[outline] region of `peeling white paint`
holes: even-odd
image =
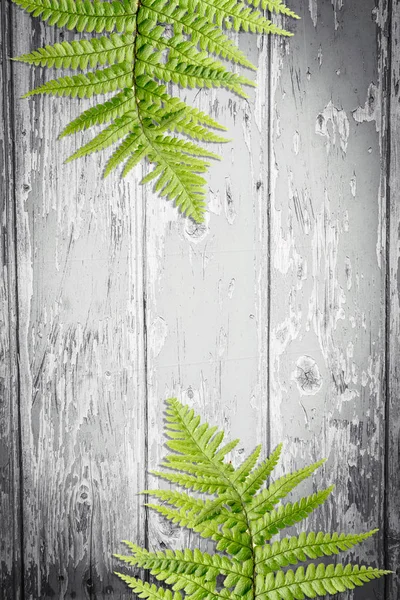
[[[294,135],[293,133],[293,150],[296,156],[298,155],[300,147],[300,136],[298,131],[295,131]]]
[[[339,27],[339,17],[338,13],[343,7],[343,0],[331,0],[334,11],[334,16],[335,29],[336,31]]]
[[[347,148],[349,135],[350,131],[348,118],[346,112],[342,109],[336,108],[330,100],[325,108],[318,115],[316,121],[315,130],[316,134],[320,135],[326,138],[326,144],[327,154],[331,149],[331,147],[336,145],[338,135],[340,147],[345,155]]]
[[[236,282],[235,278],[232,278],[229,284],[228,291],[228,298],[231,299],[232,299],[233,295],[235,290]]]
[[[317,23],[318,13],[317,0],[309,0],[309,10],[310,14],[314,27],[316,27]]]
[[[359,123],[375,121],[376,131],[379,132],[381,127],[381,121],[382,117],[381,110],[381,95],[377,86],[372,81],[368,87],[367,98],[363,107],[360,106],[351,113],[355,121]]]
[[[347,290],[350,291],[352,287],[352,268],[351,261],[349,256],[345,256],[345,266],[346,282]]]
[[[354,172],[353,175],[350,181],[350,187],[351,193],[354,198],[356,197],[357,184],[357,180],[356,175]]]
[[[224,203],[225,215],[228,222],[231,226],[235,221],[237,215],[235,205],[237,199],[234,191],[232,187],[231,179],[230,175],[225,178],[225,201]]]
[[[321,68],[323,60],[323,54],[322,47],[320,44],[318,51],[318,56],[317,54],[318,59],[318,63],[320,68]]]
[[[168,333],[168,326],[164,318],[158,316],[151,324],[149,330],[148,343],[149,349],[152,354],[154,358],[158,356],[164,346]]]

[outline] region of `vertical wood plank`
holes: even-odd
[[[381,533],[352,553],[356,560],[383,565],[383,474],[385,439],[384,423],[385,323],[385,211],[384,190],[380,184],[382,104],[383,58],[377,54],[378,16],[374,2],[361,0],[353,3],[320,2],[294,3],[302,19],[296,26],[296,35],[288,42],[276,41],[272,57],[273,75],[272,111],[273,119],[271,162],[271,233],[272,247],[270,349],[271,386],[270,390],[272,443],[284,441],[285,471],[298,468],[324,457],[328,459],[326,467],[317,473],[313,483],[302,484],[301,491],[307,494],[335,483],[333,497],[308,520],[308,528],[345,531],[363,531],[380,526]],[[348,598],[370,599],[383,596],[383,580],[349,594]]]
[[[389,244],[388,267],[388,293],[387,346],[388,350],[387,363],[388,393],[386,416],[386,509],[385,548],[387,567],[395,572],[386,582],[386,600],[399,597],[400,593],[400,515],[400,408],[399,404],[400,392],[400,373],[399,368],[400,346],[400,219],[399,192],[400,168],[400,92],[400,6],[398,2],[392,2],[389,6],[391,13],[387,21],[388,29],[385,33],[389,35],[390,51],[390,62],[388,66],[388,85],[389,103],[388,126],[388,148],[387,165],[389,169],[388,178],[388,232]]]
[[[3,270],[0,279],[0,464],[0,583],[1,597],[5,600],[20,599],[22,594],[22,555],[20,445],[19,416],[19,405],[18,340],[17,277],[14,200],[14,154],[13,141],[14,127],[11,76],[12,69],[9,61],[11,36],[10,27],[10,11],[7,3],[1,3],[0,8],[0,65],[0,119],[0,204],[1,226],[0,261]]]
[[[122,183],[118,176],[102,182],[103,157],[66,165],[62,162],[82,143],[79,138],[58,142],[56,137],[66,123],[89,104],[68,99],[34,98],[16,102],[16,169],[15,188],[17,217],[19,284],[21,392],[24,483],[25,598],[129,598],[128,588],[112,572],[117,567],[111,553],[122,551],[121,540],[130,538],[142,543],[145,536],[145,517],[137,491],[144,487],[144,461],[146,440],[143,299],[143,203],[135,178]],[[45,44],[75,36],[45,25],[14,7],[14,56]],[[50,70],[34,70],[24,65],[16,65],[15,97],[53,75]]]
[[[164,398],[173,395],[194,408],[206,420],[225,429],[228,439],[239,437],[242,442],[231,460],[237,461],[244,452],[252,450],[258,441],[265,441],[267,419],[266,374],[260,365],[265,366],[265,337],[260,333],[267,317],[264,304],[266,261],[265,251],[266,239],[260,228],[266,228],[268,147],[266,141],[265,119],[268,108],[268,39],[240,34],[239,39],[242,48],[258,66],[258,90],[246,101],[221,91],[200,90],[196,94],[196,105],[228,127],[228,137],[233,138],[232,142],[216,149],[224,159],[212,168],[209,179],[208,202],[209,211],[204,225],[198,226],[178,216],[174,208],[147,192],[147,300],[149,427],[149,463],[152,468],[159,464],[165,450],[162,446]],[[191,539],[152,512],[149,517],[149,540],[152,548],[181,547]],[[152,479],[151,487],[163,486],[162,482]]]

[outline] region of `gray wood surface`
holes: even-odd
[[[0,263],[2,267],[2,276],[0,280],[0,466],[0,590],[6,590],[6,597],[19,599],[21,597],[23,564],[23,538],[21,504],[21,482],[20,405],[21,401],[18,362],[18,335],[19,319],[17,303],[16,225],[14,171],[15,148],[13,142],[15,135],[11,78],[11,65],[7,58],[10,54],[11,44],[10,16],[9,5],[2,3],[0,9],[1,44],[0,49],[1,62],[0,79],[1,92],[0,97],[0,112],[1,116],[0,133],[0,204],[1,226]]]
[[[387,86],[388,108],[387,113],[386,158],[386,169],[387,175],[386,186],[388,223],[387,272],[387,359],[386,363],[387,399],[385,410],[387,429],[385,450],[386,455],[385,484],[386,496],[385,500],[386,534],[384,541],[384,552],[388,567],[394,571],[395,575],[386,581],[386,597],[391,599],[400,595],[400,530],[399,526],[400,514],[400,367],[399,359],[400,353],[400,232],[400,153],[400,95],[399,91],[400,73],[400,5],[394,2],[390,20],[388,20],[389,44],[389,52]]]
[[[146,470],[157,466],[162,456],[163,400],[174,394],[243,442],[231,458],[235,461],[261,441],[266,450],[284,441],[283,473],[326,456],[327,464],[297,494],[336,483],[332,499],[306,523],[311,528],[345,531],[380,528],[379,534],[352,553],[353,558],[396,570],[400,562],[399,387],[398,367],[400,324],[398,272],[400,212],[398,207],[399,143],[400,14],[397,2],[365,0],[292,0],[302,19],[291,26],[296,35],[288,41],[239,34],[239,44],[258,66],[257,88],[247,101],[220,91],[180,92],[226,125],[234,141],[219,148],[224,160],[213,167],[209,177],[209,211],[203,227],[181,218],[171,205],[138,184],[145,167],[140,166],[123,183],[117,174],[101,180],[104,157],[92,157],[64,166],[63,161],[76,148],[80,138],[56,141],[57,134],[82,108],[76,100],[40,98],[20,101],[21,94],[51,74],[5,60],[40,45],[74,37],[38,22],[7,2],[1,2],[1,156],[2,264],[0,336],[0,505],[1,599],[132,597],[112,573],[117,565],[111,553],[121,551],[124,538],[157,550],[197,541],[144,509],[139,490],[160,485]],[[400,591],[398,575],[346,595],[357,600],[397,600]]]

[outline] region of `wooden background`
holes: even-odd
[[[1,599],[7,599],[132,597],[112,573],[117,566],[111,554],[122,550],[122,538],[155,548],[180,547],[188,537],[144,510],[139,490],[158,484],[145,473],[161,459],[163,399],[174,394],[244,442],[233,460],[262,440],[266,449],[284,441],[282,472],[326,456],[329,462],[298,493],[336,483],[332,499],[308,521],[307,527],[344,531],[380,528],[379,534],[352,553],[353,558],[396,570],[400,562],[400,466],[399,462],[400,248],[399,160],[400,144],[400,3],[394,0],[291,0],[302,21],[288,24],[296,34],[290,41],[239,34],[239,44],[258,65],[258,87],[248,102],[223,92],[198,91],[194,102],[224,123],[235,141],[221,148],[225,160],[213,168],[209,180],[209,212],[204,226],[198,227],[179,216],[173,207],[139,185],[142,166],[123,183],[117,174],[103,182],[100,177],[106,159],[96,156],[64,166],[63,161],[76,147],[80,138],[56,142],[57,134],[82,108],[77,101],[36,98],[20,101],[21,94],[51,74],[10,62],[7,58],[63,38],[63,33],[29,17],[6,0],[0,3],[1,43],[1,221],[0,422]],[[398,574],[342,598],[397,600],[400,591]]]

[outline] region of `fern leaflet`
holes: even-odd
[[[273,506],[286,496],[295,486],[308,477],[321,465],[322,461],[271,482],[268,487],[263,487],[280,457],[281,446],[277,447],[269,458],[259,461],[261,450],[260,445],[235,469],[225,456],[237,445],[238,440],[223,445],[224,433],[202,421],[193,410],[174,399],[168,399],[167,403],[166,424],[167,445],[172,452],[165,457],[163,465],[169,470],[155,473],[183,488],[204,494],[205,498],[185,491],[163,490],[149,490],[143,492],[161,502],[146,505],[169,520],[215,542],[217,551],[213,554],[189,549],[151,552],[127,541],[128,555],[115,555],[117,559],[130,566],[146,569],[159,582],[166,584],[169,588],[149,584],[129,575],[117,573],[139,597],[161,600],[217,600],[221,599],[246,600],[300,600],[345,592],[390,572],[361,565],[309,563],[306,569],[300,565],[293,570],[286,568],[303,562],[336,555],[368,539],[376,530],[360,534],[312,532],[273,541],[268,541],[281,530],[302,520],[326,500],[333,488],[317,492],[296,502]]]
[[[182,88],[224,88],[242,97],[247,97],[245,88],[254,86],[254,81],[233,70],[231,63],[252,70],[256,68],[226,33],[231,29],[263,34],[292,35],[270,21],[264,14],[265,9],[294,19],[298,16],[279,0],[125,0],[12,0],[21,8],[51,25],[88,34],[103,34],[99,37],[84,37],[39,48],[15,59],[34,66],[79,71],[52,80],[26,93],[25,97],[41,94],[84,99],[111,93],[115,95],[87,109],[61,132],[62,137],[109,123],[105,130],[79,148],[70,159],[76,159],[119,143],[105,167],[105,176],[121,164],[124,176],[145,158],[154,170],[143,178],[142,183],[155,181],[154,189],[177,205],[182,212],[197,222],[203,221],[206,202],[206,181],[203,176],[210,164],[205,158],[220,159],[216,153],[205,153],[201,143],[220,143],[229,141],[212,129],[224,129],[212,119],[166,91],[165,84],[174,84]]]

